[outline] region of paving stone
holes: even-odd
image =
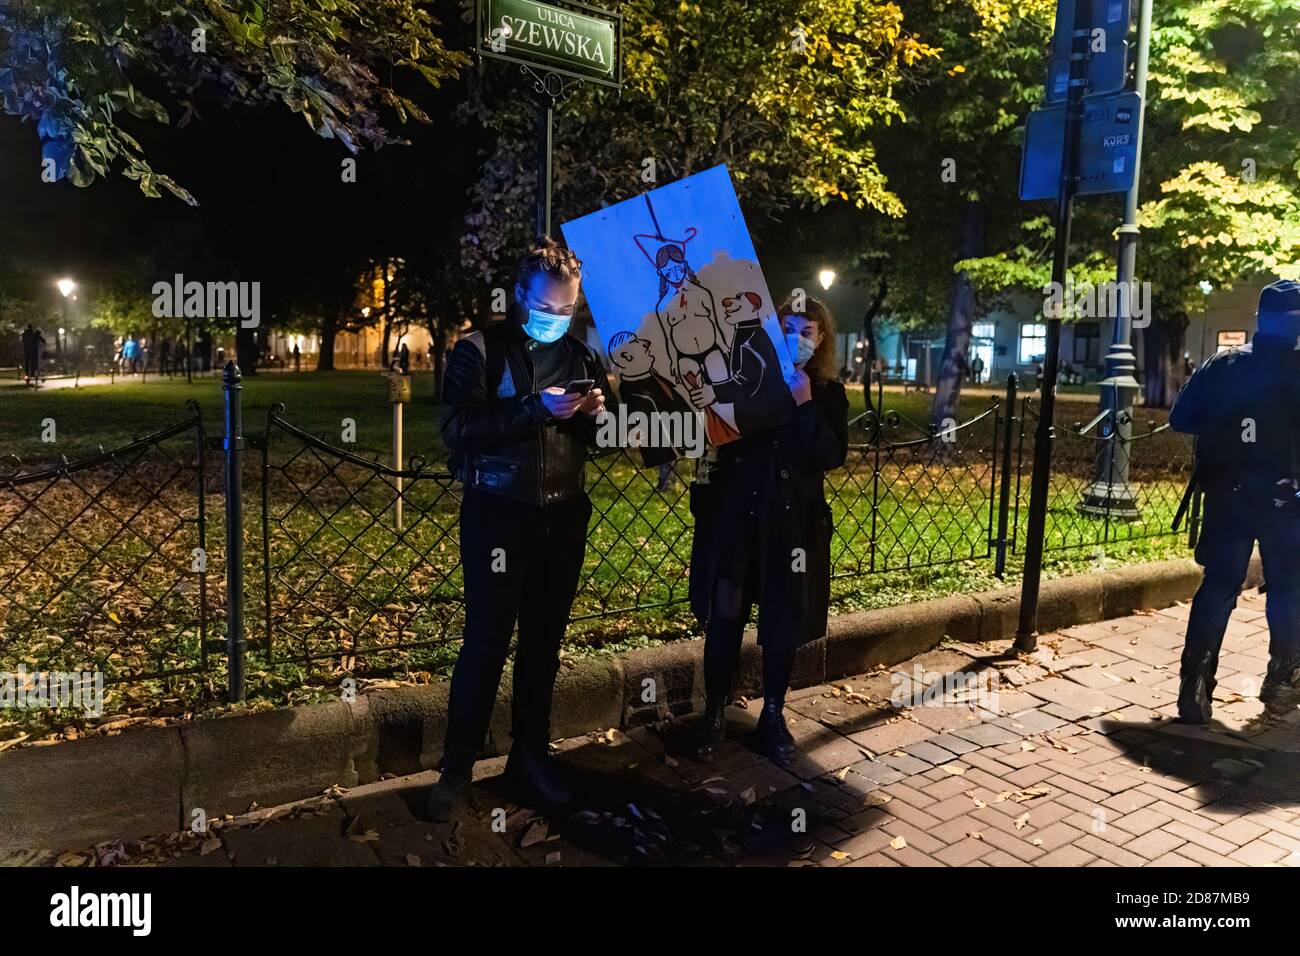
[[[905,839],[909,847],[921,853],[932,854],[944,847],[943,843],[926,831],[902,818],[886,821],[880,828],[894,837],[900,836]],[[1278,855],[1285,855],[1284,851]]]
[[[1109,824],[1132,834],[1136,837],[1157,829],[1171,822],[1171,818],[1150,808],[1146,807],[1124,815],[1111,820]]]
[[[219,836],[236,866],[378,866],[380,862],[369,842],[354,841],[345,835],[346,819],[341,813],[337,813],[266,825],[255,829],[223,828]]]
[[[1035,861],[1034,865],[1042,867],[1077,867],[1087,865],[1095,857],[1078,846],[1072,845],[1065,845],[1047,854]]]
[[[1104,713],[1116,710],[1123,706],[1122,702],[1111,696],[1100,691],[1084,687],[1064,678],[1046,678],[1026,686],[1024,691],[1049,703],[1064,705],[1087,714]]]
[[[877,852],[852,862],[847,865],[851,866],[878,867],[902,867],[903,863],[889,857],[883,853]]]
[[[893,723],[882,724],[850,735],[850,739],[876,754],[887,753],[933,736],[932,730],[909,720],[900,720]]]
[[[949,866],[965,866],[973,864],[989,853],[995,850],[993,846],[980,839],[967,838],[945,847],[934,854],[934,858]]]
[[[1008,743],[1019,739],[1020,735],[1015,732],[991,723],[985,723],[974,726],[953,731],[953,735],[971,742],[981,747],[998,745]]]
[[[1268,828],[1261,824],[1247,819],[1236,819],[1222,825],[1210,831],[1212,835],[1232,843],[1239,847],[1250,843],[1268,832]]]
[[[878,760],[893,768],[906,776],[923,773],[930,769],[933,765],[903,752],[895,752],[881,755]]]
[[[979,749],[980,745],[949,733],[943,733],[929,739],[929,742],[959,756]]]
[[[933,765],[940,765],[956,758],[956,754],[934,744],[932,739],[907,745],[903,750],[910,755]]]
[[[1038,734],[1053,730],[1064,725],[1067,721],[1060,717],[1050,713],[1040,706],[1032,709],[1024,710],[1011,715],[1012,729],[1022,730],[1028,734]]]
[[[1124,848],[1149,860],[1155,860],[1164,855],[1171,852],[1187,842],[1182,838],[1161,829],[1154,829],[1125,843]]]
[[[852,771],[882,786],[890,784],[903,779],[905,775],[896,769],[881,762],[870,760],[862,760],[852,766]]]

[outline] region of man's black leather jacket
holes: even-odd
[[[441,435],[451,455],[451,468],[467,487],[544,507],[583,494],[587,448],[595,443],[595,423],[583,413],[563,422],[551,418],[540,397],[541,388],[579,379],[594,379],[612,407],[612,398],[606,374],[591,349],[568,334],[552,347],[568,350],[559,381],[537,384],[530,337],[510,318],[459,341],[447,362],[442,392]]]

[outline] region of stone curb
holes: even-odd
[[[29,848],[61,850],[189,828],[198,810],[210,818],[313,796],[334,784],[347,787],[437,766],[446,725],[447,683],[379,690],[343,701],[132,731],[111,738],[90,738],[0,754],[0,851]],[[793,685],[806,687],[905,661],[945,641],[985,641],[1013,637],[1018,619],[1019,588],[1008,588],[832,617],[827,636],[800,649]],[[551,736],[558,740],[612,727],[627,728],[700,709],[703,697],[702,640],[692,640],[613,655],[566,660],[556,680]],[[1202,573],[1190,559],[1138,565],[1119,572],[1078,575],[1044,582],[1040,599],[1040,630],[1045,632],[1167,606],[1192,597]],[[489,732],[488,751],[496,756],[509,749],[510,681],[506,675]],[[760,651],[752,631],[745,635],[736,690],[750,696],[760,689]],[[1256,586],[1263,580],[1256,555],[1246,584]]]

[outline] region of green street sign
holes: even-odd
[[[621,19],[619,15],[579,3],[543,3],[536,0],[478,0],[478,50],[479,54],[614,87],[621,85]]]

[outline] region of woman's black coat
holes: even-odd
[[[690,571],[692,608],[702,623],[707,623],[718,579],[741,586],[746,598],[759,603],[759,644],[790,649],[825,635],[829,603],[831,514],[823,489],[825,472],[844,464],[847,452],[847,397],[842,383],[830,381],[812,385],[812,400],[797,407],[786,423],[723,445],[706,483],[691,486],[691,508],[696,524]]]

